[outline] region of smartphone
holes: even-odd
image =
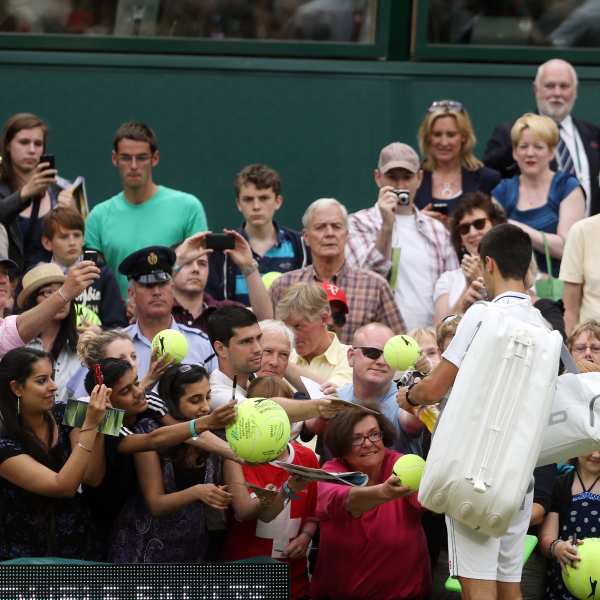
[[[83,260],[86,261],[93,261],[95,265],[97,262],[98,256],[98,252],[94,250],[85,250],[83,256]]]
[[[103,369],[102,365],[97,364],[94,366],[95,376],[95,381],[96,385],[101,386],[104,384],[104,378]]]
[[[234,249],[235,245],[235,236],[232,234],[208,234],[205,239],[205,245],[206,249],[215,249],[219,250],[230,249]]]
[[[40,158],[40,164],[43,163],[49,163],[49,166],[44,169],[45,170],[51,169],[55,169],[55,156],[52,154],[42,154]]]
[[[448,205],[445,203],[434,203],[432,207],[432,211],[438,212],[446,216],[448,215]]]

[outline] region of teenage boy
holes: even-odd
[[[243,269],[236,265],[232,258],[222,251],[216,250],[209,256],[210,268],[206,291],[216,300],[234,300],[250,307],[246,278],[251,269],[258,269],[260,275],[271,272],[283,273],[301,268],[312,263],[310,251],[306,246],[300,233],[277,224],[273,219],[275,212],[281,207],[283,200],[281,194],[281,179],[275,171],[262,164],[254,164],[243,169],[236,177],[234,185],[238,210],[243,214],[245,220],[238,231],[249,243],[253,256],[253,266],[247,269]]]
[[[121,126],[114,136],[112,158],[113,165],[118,168],[124,190],[112,198],[95,206],[88,217],[84,248],[98,251],[111,269],[116,273],[119,265],[125,258],[141,248],[147,247],[149,243],[168,247],[198,232],[208,230],[204,209],[200,201],[193,195],[161,186],[153,183],[152,170],[160,162],[156,136],[146,124],[131,121]],[[122,298],[127,299],[128,279],[120,272],[117,276]]]
[[[82,260],[82,251],[85,229],[84,221],[80,213],[75,209],[63,207],[58,207],[46,214],[42,221],[42,243],[45,249],[52,253],[51,263],[57,264],[66,276],[71,268]],[[90,323],[87,319],[77,326],[80,333],[89,328],[99,333],[104,330],[127,326],[128,324],[118,284],[115,275],[102,259],[98,259],[97,265],[100,270],[100,278],[95,281],[74,301],[92,310],[100,319],[101,327]]]
[[[532,512],[533,494],[532,489],[526,496],[521,509],[514,518],[507,533],[499,538],[489,537],[472,530],[458,521],[446,517],[451,574],[458,577],[462,587],[464,599],[486,598],[486,600],[515,600],[521,598],[520,586],[525,538]],[[501,224],[488,232],[481,240],[478,247],[479,260],[488,297],[495,304],[505,306],[510,317],[539,326],[548,327],[539,310],[531,306],[531,298],[526,292],[524,281],[530,264],[532,249],[531,238],[517,226],[510,224]],[[466,313],[459,324],[454,337],[443,354],[442,359],[431,375],[420,382],[400,389],[397,395],[397,401],[401,409],[410,410],[414,406],[434,404],[443,399],[454,382],[461,363],[486,308],[484,304],[475,304]]]

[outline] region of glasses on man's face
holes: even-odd
[[[572,348],[572,352],[579,353],[585,353],[588,348],[589,348],[592,353],[595,354],[599,354],[600,352],[600,344],[595,344],[590,346],[582,345],[573,346]]]
[[[428,107],[427,111],[430,113],[434,112],[438,110],[445,109],[449,111],[463,112],[463,106],[460,102],[452,101],[435,101]]]
[[[46,289],[39,292],[38,292],[37,296],[44,296],[44,298],[48,298],[54,294],[57,290],[53,289]]]
[[[457,318],[457,317],[461,317],[465,315],[462,314],[452,314],[445,317],[441,320],[441,323],[445,323],[450,322]]]
[[[380,349],[372,347],[353,347],[354,350],[361,350],[365,357],[371,360],[376,360],[380,358],[384,351]]]
[[[119,163],[125,164],[131,164],[132,160],[135,159],[136,163],[141,164],[147,163],[151,160],[152,156],[148,154],[142,154],[133,156],[125,154],[120,154],[117,157]]]
[[[368,438],[370,442],[374,443],[378,441],[382,440],[383,435],[383,431],[376,431],[364,436],[357,436],[352,438],[350,444],[353,446],[359,446],[363,445]]]
[[[483,230],[486,225],[488,218],[480,218],[482,219],[477,219],[473,221],[459,224],[455,227],[458,232],[462,235],[467,235],[469,232],[472,226],[479,231]]]

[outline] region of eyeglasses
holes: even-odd
[[[130,164],[135,157],[136,163],[142,164],[146,163],[151,160],[152,156],[148,154],[142,154],[133,156],[125,154],[120,154],[117,156],[118,162],[125,164]]]
[[[457,318],[458,317],[462,317],[465,315],[461,314],[452,314],[445,317],[441,320],[441,323],[445,323],[450,322]]]
[[[428,107],[427,112],[431,113],[441,109],[445,109],[449,111],[463,112],[463,106],[460,102],[452,101],[435,101]]]
[[[364,436],[357,436],[352,438],[350,444],[353,446],[362,446],[367,439],[373,443],[382,440],[383,435],[383,431],[376,431]]]
[[[596,354],[600,353],[600,345],[595,344],[597,345],[590,346],[582,345],[573,346],[572,348],[572,352],[581,353],[583,353],[589,348],[592,353]]]
[[[377,360],[380,358],[384,351],[380,349],[372,347],[353,347],[354,350],[360,349],[365,357],[371,360]]]
[[[46,289],[39,292],[38,292],[37,296],[44,296],[44,298],[48,298],[54,294],[57,290],[53,289]]]
[[[472,225],[475,229],[479,231],[483,230],[488,220],[490,219],[486,218],[480,218],[482,219],[477,219],[471,222],[467,222],[456,225],[455,228],[461,235],[468,235]]]

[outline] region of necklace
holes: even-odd
[[[458,176],[461,170],[460,166],[453,177],[449,182],[445,183],[437,174],[435,170],[431,170],[433,175],[439,183],[443,185],[442,196],[447,198],[453,195],[452,190],[452,184]]]

